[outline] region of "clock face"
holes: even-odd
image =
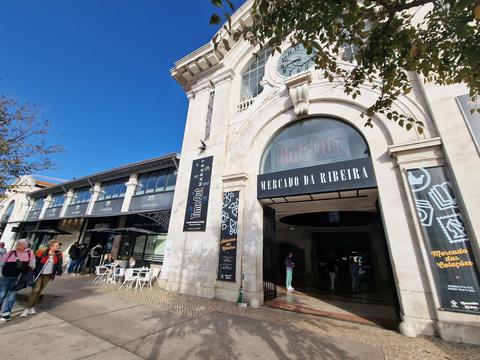
[[[299,44],[288,49],[281,54],[277,64],[277,72],[281,75],[287,77],[306,71],[314,65],[314,59],[316,55],[316,52],[312,52],[311,54],[307,54],[307,52],[303,45]]]

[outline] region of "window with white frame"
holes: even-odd
[[[37,211],[42,209],[44,204],[45,198],[46,197],[41,197],[43,198],[38,198],[34,200],[34,203],[31,209],[31,211]]]
[[[103,183],[102,184],[99,196],[98,201],[113,199],[119,198],[123,198],[126,192],[126,182],[128,181],[128,177],[112,181]]]
[[[81,188],[75,189],[74,194],[71,201],[71,205],[84,203],[88,203],[91,197],[91,188],[89,187],[85,187]]]
[[[63,205],[65,198],[65,197],[64,193],[55,193],[57,194],[53,194],[51,202],[49,208],[61,207]]]
[[[263,78],[265,71],[265,66],[268,58],[272,52],[270,48],[265,48],[259,53],[254,58],[252,62],[247,69],[243,72],[242,77],[241,100],[242,102],[253,98],[257,96],[262,92],[263,88],[260,84],[260,82]]]

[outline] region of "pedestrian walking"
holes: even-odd
[[[96,244],[91,250],[90,253],[90,273],[93,274],[95,273],[95,269],[100,263],[100,259],[103,253],[103,248],[100,244]]]
[[[350,256],[349,261],[349,270],[351,277],[352,286],[352,290],[353,294],[359,294],[360,290],[360,272],[359,257],[357,256]]]
[[[84,243],[79,246],[79,258],[73,270],[76,275],[79,275],[81,272],[86,259],[88,255],[88,248],[86,244]]]
[[[35,281],[32,291],[28,299],[27,306],[21,315],[22,318],[28,315],[32,315],[36,313],[34,306],[37,304],[39,298],[49,281],[53,281],[56,276],[61,276],[63,271],[62,269],[63,261],[62,253],[59,249],[61,244],[56,240],[54,239],[49,241],[49,248],[38,250],[36,256],[36,266],[34,271]]]
[[[75,274],[74,270],[77,266],[78,262],[80,258],[80,247],[78,241],[71,245],[69,249],[68,254],[70,258],[70,262],[67,269],[67,273],[69,273],[73,275]]]
[[[33,279],[29,279],[29,275],[33,277],[32,271],[35,267],[35,257],[32,251],[27,248],[27,242],[25,239],[21,239],[16,242],[15,250],[5,253],[0,260],[0,267],[2,268],[0,280],[0,296],[1,316],[0,321],[4,322],[11,320],[11,311],[15,303],[17,291],[25,287],[29,284],[32,285]]]
[[[7,251],[6,247],[5,249],[5,244],[4,242],[0,242],[0,258],[4,256]]]
[[[286,287],[288,291],[292,291],[295,289],[292,287],[293,271],[294,266],[293,257],[293,253],[289,251],[285,260],[286,272]]]
[[[329,255],[329,256],[326,263],[328,274],[329,272],[330,285],[331,291],[335,293],[335,281],[338,268],[337,261],[334,254],[333,253]]]

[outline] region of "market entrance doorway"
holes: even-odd
[[[377,188],[354,191],[322,194],[323,199],[311,199],[291,198],[275,199],[264,206],[264,294],[267,305],[298,311],[316,314],[326,314],[348,320],[376,324],[389,328],[396,328],[399,322],[398,307],[395,287],[381,215],[378,208]],[[292,291],[287,291],[286,280],[286,258],[292,252],[293,272]]]

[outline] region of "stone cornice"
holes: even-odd
[[[435,147],[442,147],[442,141],[440,137],[433,138],[426,139],[408,143],[391,145],[388,148],[389,155],[397,157],[399,155],[406,152],[416,152],[423,151],[430,148]]]
[[[426,164],[434,164],[439,161],[441,161],[444,157],[442,149],[442,141],[440,137],[434,138],[426,139],[408,143],[388,146],[388,151],[389,155],[396,158],[397,164],[404,167],[415,166],[426,166]]]
[[[236,42],[222,26],[215,36],[220,41],[216,49],[211,41],[195,51],[176,62],[174,67],[171,71],[171,75],[183,86],[188,89],[193,80],[205,71],[212,68],[221,62],[231,49]],[[248,0],[241,6],[237,10],[231,17],[232,29],[239,30],[251,25],[253,21],[250,10],[254,0]],[[224,40],[228,41],[228,47],[225,47]]]

